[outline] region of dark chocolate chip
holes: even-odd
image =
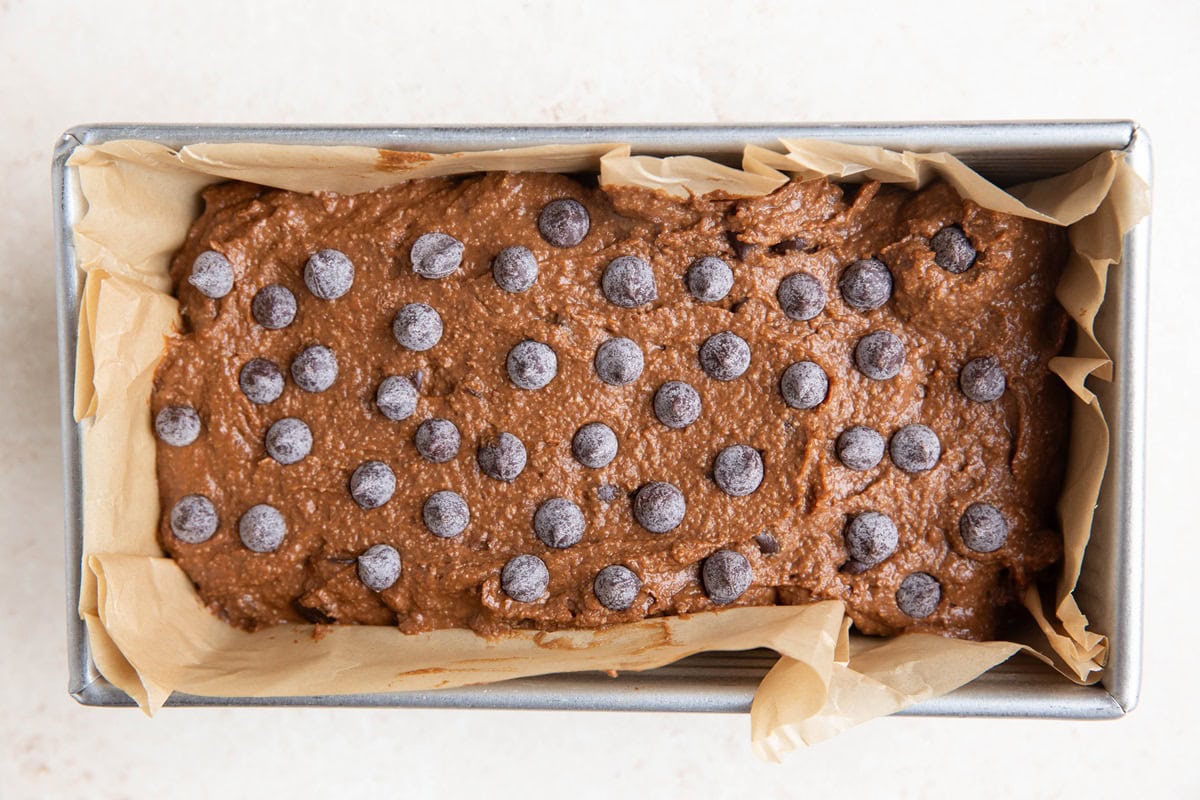
[[[215,251],[209,250],[198,255],[194,261],[187,281],[206,297],[217,299],[224,297],[233,289],[234,273],[232,265],[225,256]]]
[[[911,424],[901,428],[891,437],[890,452],[893,463],[903,471],[912,473],[929,470],[935,466],[940,456],[940,442],[935,432],[927,426],[920,424]]]
[[[692,386],[682,381],[668,381],[658,388],[654,396],[653,403],[654,412],[659,421],[673,429],[685,428],[693,423],[699,418],[702,406],[700,396]]]
[[[840,571],[847,574],[854,575],[862,574],[868,570],[870,566],[854,560],[849,560],[840,567]]]
[[[539,269],[537,259],[529,249],[522,246],[511,246],[501,250],[493,260],[492,265],[493,277],[497,285],[506,292],[521,293],[532,287],[537,280]]]
[[[622,494],[621,489],[615,485],[607,484],[603,484],[596,488],[597,497],[600,501],[607,503],[612,502],[619,498]]]
[[[622,337],[615,337],[607,340],[598,347],[594,359],[594,367],[601,380],[610,385],[619,386],[631,383],[641,375],[644,367],[644,356],[637,343],[630,339]]]
[[[986,356],[973,359],[965,364],[960,371],[959,384],[962,391],[971,400],[980,403],[990,402],[1002,397],[1006,388],[1006,378],[997,358],[990,356]]]
[[[611,303],[623,308],[634,308],[654,301],[658,297],[655,277],[651,266],[644,260],[635,256],[621,256],[612,260],[605,269],[602,278],[602,289],[605,296]]]
[[[480,468],[485,474],[496,480],[511,482],[522,472],[526,465],[527,455],[523,444],[513,433],[501,432],[492,440],[481,445],[477,453],[477,461]]]
[[[790,365],[785,371],[780,381],[780,392],[786,404],[792,408],[804,410],[817,407],[826,399],[829,387],[827,373],[817,364],[810,361],[802,361]]]
[[[253,299],[251,308],[254,319],[262,327],[271,330],[276,330],[285,328],[293,322],[297,312],[297,302],[293,293],[287,288],[278,284],[271,284],[260,290]]]
[[[854,358],[858,370],[867,377],[876,380],[886,380],[896,376],[904,365],[906,350],[900,339],[892,333],[885,331],[874,331],[862,337],[855,347]]]
[[[268,404],[274,401],[282,394],[284,387],[284,377],[276,364],[266,359],[260,358],[254,358],[247,362],[239,372],[239,386],[244,395],[252,402],[256,404]]]
[[[714,256],[706,256],[693,261],[686,272],[686,283],[689,293],[697,300],[708,303],[719,301],[727,296],[733,285],[734,279],[732,268],[723,260]]]
[[[461,534],[470,523],[470,513],[469,506],[460,494],[446,489],[434,493],[424,503],[422,513],[423,522],[429,531],[439,538],[454,538]]]
[[[381,413],[387,418],[394,421],[401,421],[408,418],[415,412],[418,400],[418,390],[413,381],[406,377],[400,376],[389,376],[382,381],[377,389],[376,396],[376,404]]]
[[[446,463],[457,455],[461,442],[460,433],[453,422],[440,418],[429,418],[420,423],[414,435],[414,443],[419,454],[428,461],[434,463]]]
[[[198,544],[209,540],[217,530],[219,521],[215,507],[209,499],[203,495],[193,494],[182,497],[172,508],[169,519],[170,528],[175,537],[188,544]]]
[[[874,429],[864,426],[853,426],[843,431],[837,438],[835,448],[839,461],[848,468],[861,471],[873,468],[881,461],[886,448],[884,438]]]
[[[340,251],[333,249],[323,249],[310,256],[304,268],[304,280],[307,287],[314,296],[321,299],[332,300],[342,297],[351,289],[355,274],[354,266],[348,257]]]
[[[774,534],[769,531],[765,531],[753,537],[755,542],[763,555],[771,555],[778,554],[781,549],[777,539]]]
[[[686,502],[682,492],[672,484],[664,482],[651,482],[639,489],[634,499],[633,508],[635,518],[641,526],[653,533],[664,533],[674,529],[681,523],[686,513]]]
[[[749,346],[744,339],[729,331],[724,331],[707,338],[699,350],[699,361],[704,372],[711,378],[721,381],[733,380],[744,374],[750,365],[751,355]]]
[[[882,562],[894,553],[898,545],[898,531],[892,520],[884,514],[874,511],[866,511],[856,515],[845,525],[844,536],[847,552],[853,560],[866,567],[873,566]]]
[[[549,579],[549,572],[544,562],[538,557],[531,555],[518,555],[507,562],[501,571],[501,587],[506,595],[519,602],[532,602],[540,598],[547,590]]]
[[[623,565],[610,565],[599,571],[594,580],[593,591],[601,605],[612,611],[625,611],[631,607],[642,587],[642,582],[633,571]]]
[[[422,303],[411,303],[402,307],[395,316],[392,325],[393,335],[397,342],[407,349],[418,352],[429,350],[439,342],[443,333],[443,322],[437,311],[429,305]]]
[[[786,316],[793,320],[800,321],[809,320],[821,313],[827,303],[827,293],[817,278],[806,272],[796,272],[785,277],[779,284],[777,291],[777,299]]]
[[[336,381],[338,373],[338,363],[334,352],[323,345],[314,345],[305,349],[293,360],[290,370],[294,381],[304,391],[314,393],[325,391]]]
[[[582,538],[586,523],[582,512],[576,504],[564,498],[551,498],[540,505],[534,516],[534,530],[537,538],[549,547],[560,549],[571,547],[579,542]]]
[[[967,507],[960,519],[959,528],[964,545],[970,550],[981,553],[991,553],[1003,547],[1006,542],[1009,528],[1005,517],[995,506],[985,503],[974,503]]]
[[[738,444],[724,448],[715,458],[713,472],[713,480],[721,490],[730,496],[739,497],[746,496],[756,491],[761,484],[764,474],[763,459],[758,451],[746,445]]]
[[[375,509],[387,503],[393,495],[396,488],[395,474],[388,465],[380,461],[366,461],[359,465],[352,474],[349,483],[350,494],[356,503],[364,509]]]
[[[188,406],[175,405],[177,406],[166,406],[160,410],[155,419],[155,428],[158,438],[166,444],[175,447],[182,447],[192,444],[198,437],[201,430],[201,422],[199,416],[195,410]]]
[[[558,365],[556,353],[548,344],[532,340],[525,340],[513,347],[508,354],[506,364],[508,376],[514,385],[527,390],[537,390],[547,385],[556,377]]]
[[[590,217],[586,207],[574,199],[562,198],[548,203],[539,214],[538,223],[539,232],[548,243],[561,248],[574,247],[581,243],[590,230]]]
[[[730,230],[726,235],[727,240],[737,259],[743,261],[757,249],[758,245],[749,242],[745,242],[738,238],[737,234]]]
[[[385,591],[397,582],[402,570],[401,556],[395,548],[386,544],[375,544],[365,551],[357,558],[357,573],[360,581],[368,588],[377,592]]]
[[[813,246],[808,239],[801,237],[795,237],[780,241],[771,247],[771,251],[775,254],[780,255],[785,255],[789,253],[802,252],[808,252],[812,250]]]
[[[460,266],[464,251],[463,243],[451,236],[440,232],[430,232],[422,235],[414,242],[410,251],[410,259],[414,272],[422,277],[432,279],[444,278],[454,272]]]
[[[950,226],[941,230],[931,238],[930,245],[934,252],[934,260],[937,265],[946,271],[957,274],[965,272],[975,263],[977,252],[964,232],[957,226]]]
[[[925,618],[934,613],[941,599],[941,586],[939,581],[933,576],[923,572],[917,572],[909,575],[904,579],[895,595],[897,605],[900,611],[910,617],[917,619]]]
[[[271,505],[259,504],[250,508],[240,517],[238,527],[239,537],[246,548],[258,553],[273,552],[281,545],[287,531],[285,520],[280,512]]]
[[[704,591],[713,603],[720,605],[731,603],[742,595],[751,585],[753,578],[752,568],[748,560],[740,553],[730,550],[718,550],[704,560],[701,572]]]
[[[854,262],[843,272],[839,281],[839,289],[846,304],[858,310],[867,311],[877,309],[884,305],[891,296],[893,289],[893,277],[886,264],[877,258],[870,258]]]
[[[607,466],[618,454],[618,440],[611,428],[603,423],[593,422],[582,426],[575,434],[572,441],[572,455],[585,467],[596,469]]]
[[[277,421],[270,426],[265,437],[265,448],[269,456],[279,463],[285,465],[297,463],[306,457],[311,451],[314,439],[308,425],[298,418],[284,418]]]

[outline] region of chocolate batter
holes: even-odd
[[[172,264],[184,329],[168,341],[149,410],[159,423],[160,543],[186,571],[213,612],[245,630],[298,621],[397,625],[405,632],[464,626],[490,636],[514,628],[591,627],[731,606],[843,599],[858,629],[875,635],[917,630],[971,638],[992,637],[1001,610],[1061,554],[1052,511],[1061,486],[1067,410],[1065,393],[1046,366],[1064,345],[1066,321],[1053,296],[1065,253],[1065,235],[1054,227],[982,209],[940,183],[915,193],[873,183],[845,189],[823,180],[789,183],[765,198],[679,200],[639,189],[602,190],[561,174],[488,174],[471,178],[421,180],[356,196],[306,195],[231,182],[205,191],[205,209]]]

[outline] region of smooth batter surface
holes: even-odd
[[[701,560],[722,547],[742,552],[753,568],[753,583],[736,605],[843,599],[860,631],[882,634],[921,630],[974,638],[991,637],[1000,609],[1061,554],[1052,510],[1061,485],[1067,409],[1065,393],[1045,365],[1063,346],[1066,323],[1052,296],[1065,254],[1065,236],[1053,227],[980,209],[940,183],[914,193],[870,183],[849,193],[823,180],[788,184],[770,196],[751,200],[676,200],[640,190],[603,191],[562,175],[488,174],[477,178],[423,180],[357,196],[303,195],[235,183],[207,190],[204,211],[172,265],[186,330],[170,340],[157,375],[151,413],[173,403],[196,407],[204,427],[193,445],[158,448],[162,544],[180,563],[214,612],[247,630],[298,620],[398,625],[406,631],[465,626],[490,635],[514,627],[587,627],[715,608],[698,582]],[[939,434],[942,457],[930,472],[905,474],[886,456],[873,470],[854,472],[837,461],[832,444],[843,428],[867,424],[888,438],[903,425],[920,422]],[[846,520],[865,509],[887,513],[899,530],[899,548],[890,558],[856,575],[844,570]],[[602,269],[620,255],[639,255],[654,267],[659,298],[637,309],[617,308],[599,290]],[[884,307],[864,313],[844,304],[837,278],[852,261],[873,255],[890,265],[896,288]],[[632,492],[650,481],[669,481],[687,497],[683,524],[667,534],[649,533],[632,518]],[[730,498],[710,478],[715,454],[737,442],[762,452],[765,479],[754,494]],[[871,381],[856,370],[851,356],[857,339],[874,329],[894,332],[908,348],[904,367],[891,381]],[[582,542],[563,550],[549,548],[534,536],[533,513],[551,496],[577,502],[587,520]],[[592,228],[578,247],[556,249],[538,235],[537,214],[548,201],[575,197],[589,210]],[[504,368],[509,349],[528,337],[549,344],[558,356],[558,377],[536,392],[515,387]],[[333,301],[314,298],[302,281],[305,261],[323,247],[345,252],[357,270],[351,291]],[[413,274],[408,251],[416,237],[433,230],[450,234],[466,244],[462,267],[434,281]],[[707,337],[728,329],[749,342],[752,362],[742,377],[724,383],[705,376],[696,353]],[[979,500],[999,507],[1010,525],[1007,544],[989,555],[965,549],[957,529],[964,508]],[[401,349],[390,330],[397,308],[416,301],[435,307],[446,325],[440,343],[424,353]],[[592,363],[597,346],[612,336],[630,337],[645,353],[645,371],[630,385],[614,387],[597,379]],[[172,535],[167,514],[179,497],[197,492],[211,498],[221,521],[212,539],[187,545]],[[798,269],[818,277],[830,297],[822,313],[806,322],[787,319],[775,298],[779,280]],[[786,366],[802,359],[818,362],[829,376],[828,398],[813,410],[786,407],[777,386]],[[502,429],[523,440],[529,463],[512,484],[492,480],[476,464],[476,447]],[[703,398],[699,420],[683,430],[668,429],[652,413],[653,392],[668,380],[687,380]],[[286,372],[294,355],[317,342],[335,351],[341,369],[333,387],[319,395],[301,391]],[[288,533],[277,552],[253,553],[237,537],[238,517],[259,502],[274,505],[286,519]],[[499,590],[500,568],[520,553],[540,556],[549,569],[549,590],[535,602],[516,602]],[[734,288],[724,300],[705,305],[689,296],[682,277],[694,258],[720,256],[734,268]],[[471,523],[457,539],[437,538],[421,522],[422,503],[442,488],[460,493],[470,506]],[[983,355],[997,356],[1007,376],[1007,392],[991,404],[968,401],[956,383],[963,363]],[[386,462],[398,477],[395,495],[379,509],[363,510],[346,488],[353,469],[369,459]],[[496,287],[490,260],[511,244],[527,246],[539,260],[539,277],[531,290],[515,295]],[[421,460],[412,442],[417,424],[431,416],[454,420],[464,440],[456,458],[440,465]],[[313,431],[312,453],[285,467],[264,452],[264,435],[272,422],[291,415]],[[571,439],[579,426],[604,421],[618,435],[619,454],[607,467],[588,470],[571,457]],[[644,584],[628,612],[608,611],[592,594],[595,574],[613,563],[632,568]],[[223,253],[235,267],[233,292],[213,301],[185,282],[195,257],[209,248]],[[980,255],[971,270],[956,275],[935,266],[928,238],[949,224],[961,225]],[[289,286],[299,303],[295,322],[279,331],[262,328],[250,314],[254,293],[271,282]],[[279,400],[256,406],[237,387],[241,366],[256,356],[276,362],[287,378]],[[354,560],[380,542],[397,548],[404,564],[398,583],[378,594],[361,583]],[[896,608],[896,588],[912,572],[927,572],[941,581],[942,599],[931,616],[915,621]],[[374,406],[376,388],[386,375],[420,376],[417,413],[397,423]],[[779,548],[759,546],[768,531]]]

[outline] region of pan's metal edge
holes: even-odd
[[[1016,152],[1053,142],[1058,148],[1078,147],[1081,153],[1103,149],[1129,149],[1132,164],[1139,154],[1138,126],[1130,120],[1089,121],[829,124],[822,125],[532,126],[417,127],[397,128],[341,126],[83,125],[68,129],[55,151],[53,173],[58,269],[59,334],[64,474],[67,488],[82,487],[80,427],[73,419],[72,409],[78,299],[75,258],[67,220],[73,218],[73,175],[65,162],[78,146],[139,137],[173,147],[196,141],[263,141],[279,143],[305,143],[336,136],[351,144],[431,149],[427,142],[436,136],[448,150],[523,145],[566,139],[577,142],[629,141],[640,152],[656,154],[686,149],[699,155],[738,143],[774,144],[781,137],[833,138],[913,150],[929,149],[921,138],[936,131],[939,148],[969,154],[974,148]],[[540,676],[492,685],[431,692],[339,696],[242,698],[204,697],[176,693],[167,701],[169,706],[304,706],[498,708],[746,712],[765,667],[746,669],[734,680],[698,687],[682,683],[674,666],[636,676],[645,679],[614,694],[609,677],[583,673]],[[995,678],[1011,683],[1013,676],[995,670],[956,691],[898,712],[905,716],[954,716],[1107,719],[1120,717],[1136,703],[1140,667],[1141,535],[1140,515],[1137,542],[1122,541],[1137,551],[1137,579],[1128,584],[1136,593],[1137,626],[1125,632],[1134,634],[1139,647],[1121,652],[1127,661],[1122,685],[1079,687],[1041,671],[1020,676],[1006,691],[987,684]],[[70,693],[80,704],[102,706],[132,706],[132,699],[101,676],[92,661],[84,624],[78,615],[82,538],[81,491],[68,492],[66,515]],[[1127,240],[1126,254],[1145,257],[1146,241],[1133,248]],[[1007,136],[999,145],[994,138],[999,127]],[[590,679],[603,689],[580,688]],[[1141,343],[1144,401],[1144,330]],[[1135,494],[1140,504],[1143,491],[1140,483]],[[1139,455],[1137,475],[1145,475]],[[1144,303],[1144,285],[1136,296]],[[1144,149],[1148,178],[1148,143]]]
[[[1120,537],[1116,557],[1119,568],[1116,573],[1113,589],[1115,596],[1122,598],[1114,628],[1110,633],[1110,658],[1101,682],[1124,713],[1132,712],[1139,700],[1142,669],[1144,577],[1146,466],[1146,425],[1151,214],[1126,234],[1122,256],[1121,307],[1124,315],[1123,372],[1120,376],[1121,427],[1113,438],[1116,447],[1115,460],[1124,479],[1117,482],[1119,496],[1116,501],[1122,513],[1119,522],[1124,535]],[[1148,131],[1135,125],[1134,134],[1125,150],[1127,162],[1152,190],[1153,166],[1152,149]]]

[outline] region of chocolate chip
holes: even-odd
[[[959,374],[959,385],[964,394],[973,401],[983,403],[994,401],[1002,396],[1006,388],[1006,378],[997,358],[989,356],[972,359],[964,365]]]
[[[896,526],[888,516],[876,511],[867,511],[858,514],[849,521],[844,530],[844,536],[847,552],[853,560],[866,567],[873,566],[882,562],[894,553],[898,545],[898,532]]]
[[[727,296],[733,285],[734,279],[732,268],[723,260],[713,255],[695,259],[690,265],[686,274],[686,283],[689,293],[697,300],[708,303],[719,301]]]
[[[893,463],[902,470],[912,473],[929,470],[936,464],[940,456],[940,442],[935,432],[927,426],[919,424],[911,424],[901,428],[893,435],[890,446],[890,453]]]
[[[259,504],[250,508],[240,517],[238,527],[239,537],[246,548],[258,553],[273,552],[280,546],[287,533],[285,521],[281,513],[271,505]]]
[[[317,393],[327,390],[336,380],[338,373],[338,363],[334,352],[323,345],[314,345],[303,350],[291,363],[291,372],[293,379],[302,390],[312,393]]]
[[[895,595],[897,605],[901,612],[912,618],[919,619],[927,617],[934,613],[941,599],[941,586],[938,580],[927,573],[917,572],[909,575],[904,579]]]
[[[323,249],[310,256],[304,268],[304,281],[310,292],[319,299],[333,300],[343,296],[351,289],[356,271],[351,261],[344,253],[333,249]]]
[[[380,384],[376,393],[376,404],[382,414],[387,418],[394,421],[401,421],[408,418],[415,412],[418,400],[418,390],[413,381],[406,377],[400,376],[388,376]]]
[[[657,288],[653,270],[647,262],[635,256],[620,256],[609,263],[602,276],[602,290],[608,301],[622,308],[632,308],[649,303],[657,299]]]
[[[519,602],[533,602],[542,596],[548,587],[549,573],[545,563],[538,557],[531,555],[519,555],[509,560],[501,571],[501,587],[506,595]]]
[[[615,458],[618,452],[618,440],[611,428],[603,423],[595,422],[582,426],[575,434],[572,441],[572,455],[585,467],[596,469],[606,466]]]
[[[819,314],[826,305],[827,297],[825,289],[815,277],[805,272],[796,272],[784,278],[779,284],[777,291],[777,299],[786,316],[793,320],[802,321],[811,319]]]
[[[525,340],[513,347],[508,354],[506,364],[508,375],[513,384],[525,390],[537,390],[545,386],[556,377],[558,364],[555,352],[549,345],[533,340]]]
[[[590,217],[586,208],[578,201],[568,198],[561,198],[548,203],[539,214],[538,223],[539,232],[548,243],[561,248],[573,247],[581,243],[590,230]]]
[[[443,333],[443,322],[437,311],[429,305],[422,303],[411,303],[402,307],[395,316],[392,325],[394,338],[402,346],[411,351],[422,352],[430,349],[438,343]]]
[[[422,513],[423,522],[430,532],[441,538],[454,538],[461,534],[470,523],[470,511],[466,502],[459,493],[447,490],[434,492],[424,503]]]
[[[758,245],[740,240],[735,232],[729,230],[726,235],[726,239],[738,260],[745,261],[748,255],[753,253],[757,249]]]
[[[202,294],[212,299],[218,299],[224,297],[233,289],[234,273],[232,265],[224,255],[212,250],[208,250],[198,255],[194,261],[187,281]]]
[[[610,565],[599,571],[594,580],[593,591],[601,605],[612,611],[625,611],[631,607],[642,587],[642,582],[633,571],[623,565]]]
[[[506,292],[521,293],[532,287],[537,280],[539,269],[537,259],[529,249],[522,246],[511,246],[501,250],[493,260],[492,265],[493,278],[498,286]]]
[[[296,418],[283,418],[272,424],[268,430],[265,439],[265,448],[269,456],[279,463],[285,465],[293,464],[302,460],[310,453],[313,443],[312,433],[306,423]]]
[[[257,323],[264,328],[274,330],[285,328],[293,322],[297,312],[297,302],[293,293],[287,288],[278,284],[271,284],[260,290],[253,299],[251,307],[252,315]]]
[[[645,485],[638,490],[633,503],[633,510],[635,518],[642,527],[653,533],[664,533],[674,529],[681,523],[686,513],[686,501],[681,491],[672,484],[664,482],[653,482]]]
[[[410,259],[414,272],[423,278],[434,279],[443,278],[451,274],[460,266],[464,251],[463,243],[451,236],[440,232],[430,232],[422,235],[414,242],[410,251]]]
[[[581,541],[585,526],[585,520],[582,512],[576,504],[564,498],[552,498],[541,504],[534,515],[534,531],[539,540],[549,547],[560,549],[571,547]]]
[[[477,461],[480,468],[485,474],[496,480],[511,482],[522,472],[526,465],[527,454],[523,443],[511,433],[501,432],[496,438],[480,446],[477,453]]]
[[[637,343],[630,339],[622,337],[615,337],[607,340],[598,347],[594,359],[594,367],[601,380],[610,385],[619,386],[631,383],[641,375],[644,367],[644,359],[643,354]]]
[[[172,507],[169,520],[171,530],[175,537],[188,544],[198,544],[209,540],[217,530],[219,522],[216,510],[212,502],[203,495],[192,494],[183,497]]]
[[[375,509],[387,503],[393,495],[396,488],[396,479],[393,471],[388,465],[380,461],[366,461],[359,465],[351,475],[349,486],[351,496],[358,505],[364,509]]]
[[[959,528],[964,545],[971,550],[981,553],[991,553],[1003,547],[1006,542],[1008,533],[1008,524],[1002,513],[995,506],[985,503],[974,503],[967,507],[960,519]]]
[[[975,262],[977,253],[962,229],[957,226],[950,226],[941,230],[930,239],[930,245],[934,252],[934,260],[937,265],[948,272],[959,274],[968,270]]]
[[[157,414],[155,420],[155,428],[158,438],[166,444],[175,447],[182,447],[192,444],[198,437],[201,430],[201,421],[196,411],[190,406],[165,406]]]
[[[739,597],[750,587],[753,577],[751,565],[745,557],[736,551],[728,550],[718,550],[708,557],[703,564],[701,574],[704,591],[713,603],[720,605],[731,603]]]
[[[903,366],[906,354],[905,347],[898,337],[888,331],[876,331],[867,334],[860,339],[854,351],[855,364],[861,373],[874,380],[887,380],[897,375]]]
[[[598,499],[602,502],[608,503],[614,501],[621,496],[622,492],[619,487],[609,484],[604,484],[597,487],[596,491]]]
[[[368,588],[377,592],[385,591],[397,582],[402,570],[401,557],[395,548],[386,544],[375,544],[365,551],[357,558],[357,573],[360,581]]]
[[[244,395],[252,402],[256,404],[268,404],[274,401],[282,394],[284,387],[284,378],[277,365],[267,359],[255,358],[246,363],[239,372],[239,386]]]
[[[654,412],[659,421],[673,429],[685,428],[693,423],[699,418],[701,411],[701,400],[699,395],[690,384],[680,381],[667,381],[656,391],[653,401]]]
[[[785,371],[780,381],[780,392],[786,404],[792,408],[804,410],[817,407],[826,399],[828,392],[828,377],[824,370],[816,363],[809,361],[802,361],[791,364]]]
[[[736,379],[746,372],[750,364],[751,354],[749,346],[744,339],[729,331],[724,331],[709,337],[702,345],[699,351],[699,361],[704,372],[711,378],[721,381],[728,381]]]
[[[867,311],[879,308],[887,302],[893,292],[893,277],[886,264],[877,258],[870,258],[854,262],[843,272],[839,282],[839,289],[846,304],[858,310]]]
[[[770,531],[765,531],[753,537],[755,542],[763,555],[773,555],[779,553],[781,549],[777,539]]]
[[[414,435],[414,441],[417,451],[426,460],[433,463],[446,463],[457,455],[461,442],[460,433],[453,422],[440,418],[429,418],[420,423]]]
[[[724,448],[715,458],[713,472],[713,480],[721,490],[730,496],[739,497],[751,494],[759,488],[763,479],[764,469],[762,458],[758,451],[746,445],[738,444]]]
[[[838,459],[848,468],[860,471],[871,469],[880,462],[886,449],[883,437],[874,429],[864,426],[853,426],[843,431],[837,438],[835,448]]]
[[[780,241],[771,247],[771,251],[778,255],[785,255],[790,253],[811,251],[812,245],[809,240],[803,237],[795,237]]]

